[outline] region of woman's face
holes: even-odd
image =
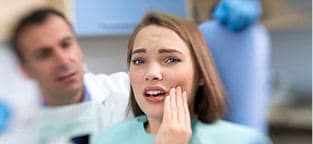
[[[172,30],[164,27],[153,25],[149,25],[139,31],[134,41],[133,49],[131,53],[131,60],[129,68],[129,73],[132,87],[137,103],[146,115],[155,118],[162,118],[163,114],[163,104],[165,97],[169,95],[170,89],[180,86],[182,90],[187,92],[189,106],[193,103],[196,90],[199,84],[199,74],[196,68],[194,60],[191,52],[184,41]]]

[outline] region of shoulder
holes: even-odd
[[[117,134],[128,133],[129,130],[135,130],[139,128],[140,122],[138,122],[137,118],[135,118],[133,119],[125,120],[103,130],[100,135],[113,135]]]
[[[88,73],[84,74],[84,83],[87,85],[102,87],[102,89],[110,90],[116,92],[124,92],[123,90],[127,91],[127,93],[128,93],[130,85],[128,74],[124,72],[117,72],[119,73],[114,73],[110,75],[103,74],[99,74],[95,75],[96,74]]]
[[[200,135],[200,139],[208,136],[211,137],[212,141],[218,142],[221,143],[234,143],[249,144],[253,143],[262,144],[269,144],[271,143],[268,137],[264,135],[264,134],[246,126],[241,125],[229,122],[223,120],[219,120],[214,123],[210,124],[206,124],[199,121],[197,125],[197,135]]]
[[[130,87],[128,74],[124,72],[120,72],[111,74],[112,75],[101,74],[97,74],[89,73],[89,72],[84,74],[84,84],[86,88],[91,95],[92,99],[94,99],[97,101],[103,102],[107,97],[112,96],[120,97],[120,99],[128,99],[129,91]]]
[[[119,72],[108,75],[106,74],[95,74],[88,72],[89,73],[85,73],[84,76],[85,81],[102,82],[113,82],[111,83],[120,82],[129,82],[128,74],[125,72]]]
[[[109,143],[124,143],[128,141],[131,141],[131,137],[133,139],[137,136],[139,136],[143,134],[142,128],[143,130],[143,124],[142,117],[137,117],[135,118],[130,120],[126,120],[112,126],[105,129],[96,136],[96,144]]]

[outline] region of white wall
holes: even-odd
[[[311,30],[289,30],[291,31],[271,32],[272,44],[272,65],[274,72],[283,75],[290,83],[290,88],[294,93],[294,97],[308,96],[312,95],[312,50],[312,36]]]
[[[83,38],[79,38],[80,43],[84,54],[85,62],[87,65],[89,71],[97,73],[104,73],[109,74],[114,72],[123,71],[127,71],[127,62],[126,58],[127,52],[128,36],[112,36],[110,37],[99,37]]]

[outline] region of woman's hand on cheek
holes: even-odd
[[[188,107],[187,96],[185,90],[183,93],[180,87],[175,88],[177,89],[172,88],[170,91],[170,95],[165,97],[164,107],[163,118],[162,123],[156,135],[155,140],[155,144],[188,144],[190,139],[192,135],[191,124],[190,115]]]

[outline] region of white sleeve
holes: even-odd
[[[100,74],[101,75],[96,75],[89,73],[85,74],[85,85],[87,89],[88,89],[93,101],[99,102],[103,104],[102,111],[101,109],[100,115],[102,115],[104,121],[104,125],[110,125],[123,120],[127,117],[128,117],[127,112],[127,108],[129,100],[130,86],[128,74],[124,72],[118,72],[120,73],[115,73],[110,75]]]
[[[118,72],[120,73],[115,73],[110,75],[102,74],[95,75],[95,74],[90,73],[86,73],[84,76],[84,84],[90,95],[93,100],[93,101],[102,102],[110,96],[117,97],[122,97],[122,99],[129,98],[129,94],[130,86],[129,81],[128,74],[124,72]],[[114,94],[118,94],[121,96],[116,95],[112,95]]]

